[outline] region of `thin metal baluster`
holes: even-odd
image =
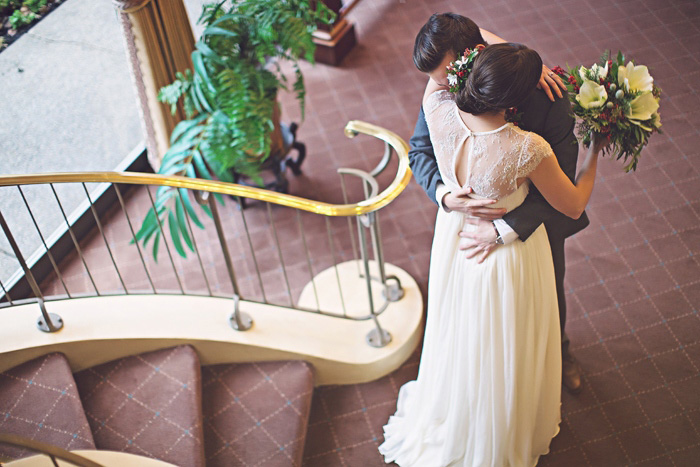
[[[209,296],[213,296],[211,288],[207,277],[205,271],[201,258],[194,235],[189,216],[186,209],[183,209],[188,227],[195,251],[198,260],[205,282],[207,289],[209,293]],[[179,196],[184,208],[184,198],[180,189],[177,189]]]
[[[297,218],[305,251],[308,266],[317,306],[317,309],[320,313],[320,304],[319,300],[312,267],[311,260],[306,239],[301,217],[300,210],[297,210]]]
[[[56,459],[55,456],[51,455],[49,455],[50,458],[52,462],[55,467],[59,467],[59,464],[58,464]]]
[[[341,300],[341,304],[343,309],[343,316],[347,318],[347,312],[343,294],[336,256],[334,251],[332,231],[329,218],[325,217],[326,224],[333,261],[337,280],[338,284],[338,288]]]
[[[373,240],[376,258],[380,265],[380,275],[384,284],[386,282],[385,263],[383,253],[383,246],[381,240],[381,231],[379,219],[379,211],[374,211],[373,236],[374,236]]]
[[[374,347],[385,347],[391,340],[391,335],[381,327],[376,314],[372,292],[372,288],[368,257],[367,241],[365,235],[360,235],[360,243],[363,259],[365,276],[368,294],[369,305],[371,316],[376,326],[366,337],[367,342]],[[358,225],[361,230],[361,224],[358,217]]]
[[[27,265],[21,252],[1,212],[0,213],[0,228],[4,233],[16,258],[20,264],[26,279],[35,296],[41,312],[41,316],[37,319],[37,327],[44,332],[55,332],[59,330],[63,327],[63,322],[60,316],[53,313],[48,313],[45,307],[43,295],[31,271]]]
[[[375,258],[378,262],[381,281],[384,287],[384,297],[389,301],[394,302],[399,300],[404,297],[404,292],[401,286],[400,280],[395,276],[387,276],[386,273],[385,262],[383,252],[383,247],[381,239],[381,229],[379,219],[379,211],[373,213],[374,217],[374,221],[371,225],[371,230],[373,246],[375,253]],[[391,285],[386,281],[389,279],[393,279],[393,285]]]
[[[266,203],[267,205],[267,209],[270,220],[272,226],[276,244],[278,252],[287,289],[288,294],[290,301],[291,307],[294,308],[294,304],[293,300],[290,286],[287,275],[280,244],[279,239],[277,233],[276,226],[272,214],[270,203]]]
[[[362,217],[367,215],[367,214],[356,217],[357,230],[358,240],[361,246],[360,251],[361,260],[357,261],[358,267],[358,271],[360,270],[360,261],[367,266],[368,267],[364,269],[370,270],[368,269],[369,263],[368,252],[362,246],[366,240],[365,233],[363,229],[363,224]],[[359,276],[363,278],[363,272],[359,272]]]
[[[88,275],[89,278],[95,290],[96,295],[99,296],[101,295],[91,274],[88,267],[81,250],[79,244],[66,215],[56,191],[54,186],[51,182],[49,185],[53,192],[55,198],[59,206],[59,208],[65,221],[71,238]]]
[[[373,241],[372,230],[372,226],[374,213],[371,212],[364,215],[365,220],[366,218],[366,223],[365,227],[370,231],[370,237]],[[361,183],[363,188],[364,199],[367,199],[369,195],[369,191],[371,188],[368,181],[364,178]],[[363,259],[369,266],[370,259],[368,255],[368,250],[364,250]],[[375,260],[376,258],[376,250],[372,250],[375,254]],[[358,220],[362,219],[358,216]],[[366,236],[365,239],[366,242]]]
[[[266,296],[262,279],[258,263],[256,257],[249,231],[247,222],[244,211],[245,210],[241,201],[243,199],[239,197],[239,211],[241,214],[249,246],[254,263],[259,283],[262,293],[264,303],[268,303]]]
[[[252,318],[246,313],[240,311],[240,302],[241,298],[240,293],[235,276],[235,273],[221,222],[215,197],[210,192],[207,199],[217,232],[218,237],[233,290],[234,310],[232,314],[229,318],[230,325],[236,330],[241,331],[245,331],[251,328],[253,323]]]
[[[14,304],[9,293],[4,286],[0,280],[0,287],[2,288],[3,292],[3,293],[7,298],[9,304],[12,305]]]
[[[157,292],[145,262],[139,242],[136,238],[136,234],[135,233],[123,199],[119,188],[117,184],[113,184],[116,193],[126,218],[135,244],[141,260],[143,266],[149,282],[154,294]]]
[[[150,186],[147,185],[146,188],[151,204],[152,208],[154,211],[156,220],[157,220],[162,238],[164,244],[172,266],[177,281],[182,294],[185,294],[184,289],[179,276],[168,244],[166,240],[166,236],[160,219],[158,215],[156,207],[150,190]]]
[[[57,265],[49,248],[46,243],[44,238],[40,230],[35,218],[26,198],[22,190],[20,185],[16,185],[19,191],[24,202],[28,212],[35,226],[37,232],[47,253],[47,255],[51,263],[53,268],[57,275],[68,297],[72,299],[72,297],[66,285]]]
[[[347,217],[348,223],[348,227],[350,235],[352,251],[353,251],[353,257],[357,264],[358,270],[358,275],[361,275],[360,270],[360,266],[358,260],[358,255],[354,236],[353,231],[352,222],[350,216]],[[341,189],[343,196],[344,203],[348,204],[347,192],[345,183],[343,175],[340,175],[341,185]]]
[[[382,249],[380,241],[381,241],[378,223],[379,221],[378,212],[369,213],[370,227],[369,225],[374,258],[377,263],[381,283],[386,289],[386,276]]]
[[[86,194],[86,196],[89,202],[91,211],[96,222],[96,224],[105,244],[112,262],[121,284],[124,290],[125,294],[129,294],[128,290],[125,284],[121,274],[118,268],[111,249],[108,242],[97,213],[86,186],[83,181],[82,185]]]

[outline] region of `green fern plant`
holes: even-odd
[[[193,69],[177,73],[175,82],[161,89],[158,97],[175,112],[179,103],[183,105],[187,118],[176,126],[171,136],[171,146],[164,156],[158,174],[179,175],[233,182],[231,170],[261,183],[260,166],[270,154],[270,135],[273,129],[273,116],[278,89],[288,89],[289,82],[279,65],[280,59],[291,62],[294,72],[292,88],[301,107],[303,117],[305,91],[303,78],[298,62],[302,58],[313,63],[315,47],[311,36],[319,23],[331,23],[334,14],[318,0],[227,0],[204,6],[199,21],[205,28],[192,53]],[[196,225],[203,228],[186,190],[161,186],[156,193],[155,210],[151,209],[135,237],[145,245],[153,239],[153,257],[157,258],[162,225],[167,223],[174,247],[181,256],[186,257],[185,247],[194,250],[186,220],[188,215]],[[207,207],[203,206],[204,213],[211,216]]]

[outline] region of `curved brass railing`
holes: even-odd
[[[375,196],[357,203],[349,204],[335,204],[317,201],[263,189],[217,181],[184,177],[131,172],[83,172],[12,175],[0,175],[0,186],[28,185],[50,183],[88,183],[99,182],[167,186],[225,194],[268,202],[327,216],[355,216],[376,211],[387,205],[400,194],[410,181],[411,173],[408,157],[408,146],[405,141],[393,132],[372,124],[355,120],[349,122],[345,128],[345,134],[350,138],[360,133],[372,136],[384,141],[394,149],[398,157],[398,168],[395,178],[388,187]]]
[[[148,188],[152,185],[184,189],[185,193],[177,192],[181,203],[175,224],[181,223],[189,234],[190,249],[195,253],[209,296],[214,296],[194,236],[188,215],[183,208],[188,189],[194,191],[196,200],[201,204],[208,204],[208,213],[213,220],[222,254],[228,273],[235,303],[231,323],[236,330],[245,330],[251,327],[251,319],[239,310],[239,300],[256,301],[241,295],[232,258],[228,248],[225,233],[214,197],[199,197],[195,192],[209,192],[256,200],[267,203],[270,225],[289,303],[280,306],[354,320],[373,319],[377,327],[367,339],[373,345],[384,346],[392,339],[381,327],[377,318],[391,302],[401,300],[403,293],[399,279],[385,273],[378,219],[378,211],[393,201],[409,183],[411,175],[406,142],[396,134],[379,126],[359,121],[350,121],[345,128],[345,135],[351,138],[361,133],[385,141],[384,158],[371,173],[355,169],[338,169],[345,204],[334,204],[276,192],[270,190],[212,180],[132,172],[87,172],[11,175],[0,175],[0,187],[16,185],[40,235],[41,234],[21,188],[25,185],[50,185],[68,183],[82,184],[98,230],[103,239],[113,266],[124,293],[129,294],[85,184],[90,183],[111,184],[128,222],[140,259],[153,293],[157,293],[119,189],[118,184],[146,186],[153,210],[157,209]],[[299,248],[306,257],[306,264],[311,280],[316,307],[295,304],[284,260],[284,256],[270,208],[271,204],[296,209],[301,241]],[[314,278],[313,263],[303,227],[300,210],[327,217],[325,221],[330,251],[343,312],[322,307]],[[367,287],[368,314],[349,314],[346,309],[334,248],[333,234],[329,217],[346,217],[354,261],[358,261],[357,272]],[[64,326],[60,316],[48,313],[44,305],[45,298],[18,246],[1,212],[0,229],[4,233],[24,273],[23,277],[39,303],[42,313],[36,324],[42,331],[55,332]],[[393,181],[380,193],[374,177],[385,168],[390,158],[392,149],[398,156],[398,166]],[[362,180],[365,199],[356,203],[347,203],[346,187],[342,180],[344,175],[356,176]],[[262,303],[269,304],[243,209],[240,209],[241,219],[262,296]],[[67,217],[63,213],[74,246],[97,297],[101,294],[85,260]],[[163,242],[180,291],[186,294],[170,250],[165,240],[163,223],[158,218],[158,235],[163,235]],[[65,290],[67,298],[72,298],[49,248],[41,237],[47,255],[57,277]],[[12,306],[13,302],[7,289],[0,280],[0,302],[0,306]],[[172,240],[183,258],[186,256],[179,238],[173,235]],[[351,217],[356,217],[358,246],[356,250]],[[372,283],[381,287],[382,297],[373,298]],[[370,271],[370,247],[376,264],[376,274]],[[174,216],[171,212],[168,226],[172,234]],[[53,190],[61,212],[63,212],[58,195]],[[53,295],[46,300],[64,299]],[[194,208],[189,204],[190,215],[194,215]],[[350,295],[360,293],[355,287]],[[154,258],[157,249],[154,245]]]

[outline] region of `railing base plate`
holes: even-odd
[[[391,302],[396,302],[400,300],[404,297],[404,291],[399,280],[395,276],[387,277],[387,281],[394,281],[390,284],[388,283],[386,287],[382,292],[382,297]]]
[[[239,312],[239,317],[237,321],[236,316],[232,314],[229,319],[230,324],[232,328],[238,331],[246,331],[252,327],[253,321],[251,317],[247,313]]]
[[[58,315],[54,313],[49,313],[48,315],[50,319],[53,326],[53,331],[49,326],[43,316],[39,316],[37,319],[37,328],[44,332],[54,332],[59,330],[63,327],[63,323],[62,318]]]
[[[382,329],[380,336],[379,330],[375,328],[368,333],[366,337],[366,341],[370,346],[378,348],[384,347],[390,343],[392,339],[392,337],[390,333]]]

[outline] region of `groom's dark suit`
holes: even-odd
[[[505,215],[503,219],[518,235],[520,240],[524,241],[544,222],[550,242],[554,264],[562,335],[562,350],[565,355],[568,351],[568,340],[564,333],[566,318],[566,305],[564,293],[565,256],[564,249],[564,240],[587,226],[589,221],[585,213],[577,220],[571,219],[553,208],[544,198],[535,187],[531,185],[529,195],[520,206]],[[574,182],[578,152],[578,144],[573,132],[575,121],[571,113],[568,98],[559,98],[551,102],[542,91],[537,91],[518,109],[522,113],[521,128],[541,135],[551,146],[563,171]],[[410,165],[416,180],[436,204],[436,186],[441,180],[423,111],[421,107],[414,133],[410,140],[411,148],[409,152]]]

